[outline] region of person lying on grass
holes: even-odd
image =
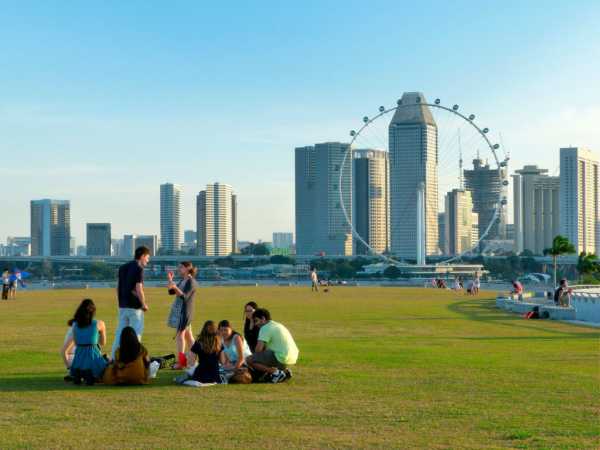
[[[208,320],[204,324],[200,333],[197,339],[191,348],[188,358],[188,364],[193,364],[196,359],[197,363],[190,376],[189,372],[174,379],[179,384],[183,384],[191,386],[199,386],[205,384],[217,384],[221,383],[220,370],[220,364],[225,364],[225,357],[223,351],[222,341],[218,333],[217,327],[213,320]]]
[[[136,385],[147,384],[151,378],[154,378],[160,365],[158,362],[152,362],[147,350],[139,341],[136,331],[132,327],[126,326],[121,333],[119,346],[115,353],[115,359],[105,370],[102,380],[104,384],[111,385]]]
[[[271,320],[271,316],[269,311],[260,307],[253,314],[253,318],[256,326],[260,327],[256,352],[247,358],[247,364],[252,369],[265,377],[269,377],[271,382],[276,383],[284,381],[292,376],[291,372],[287,367],[295,364],[298,357],[299,351],[291,334],[287,328],[281,324]]]
[[[74,342],[76,349],[70,368],[70,376],[75,384],[81,384],[83,378],[87,385],[92,385],[102,377],[107,363],[101,352],[100,347],[106,345],[106,327],[103,321],[94,319],[96,312],[96,307],[94,303],[91,299],[84,299],[76,310],[73,320],[72,337],[65,342],[63,356],[66,364],[67,362],[66,350]]]

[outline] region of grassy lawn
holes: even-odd
[[[201,288],[194,323],[195,334],[205,319],[229,319],[240,328],[244,301],[253,299],[270,310],[275,320],[285,323],[295,336],[301,353],[292,382],[276,385],[218,386],[199,390],[172,385],[173,371],[162,371],[152,385],[140,387],[73,386],[62,382],[64,371],[58,352],[66,329],[66,322],[82,297],[92,297],[98,306],[98,317],[107,322],[110,349],[117,317],[113,290],[22,292],[16,302],[0,302],[0,448],[287,448],[294,447],[317,448],[598,448],[600,444],[600,330],[547,321],[527,321],[494,309],[494,294],[482,293],[477,299],[449,292],[402,288],[335,288],[328,294],[311,295],[309,288],[269,287],[237,288]],[[174,351],[173,331],[165,326],[170,301],[163,290],[149,290],[150,311],[146,315],[145,344],[154,356]]]

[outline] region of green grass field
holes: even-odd
[[[494,309],[493,293],[474,298],[436,290],[397,288],[334,288],[331,293],[314,295],[306,288],[270,287],[201,288],[194,325],[195,334],[205,319],[230,319],[241,328],[242,305],[251,298],[269,309],[275,319],[289,326],[302,353],[291,382],[277,385],[218,386],[201,390],[172,385],[173,371],[162,371],[152,385],[136,387],[75,386],[62,382],[64,371],[58,352],[66,329],[66,322],[81,299],[89,296],[97,302],[98,317],[107,322],[110,349],[117,317],[113,290],[22,292],[16,302],[0,302],[0,448],[331,448],[598,448],[600,444],[600,330],[549,321],[527,321]],[[146,314],[145,345],[156,355],[174,351],[173,331],[164,324],[171,301],[163,290],[149,290],[150,311]]]

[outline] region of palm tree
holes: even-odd
[[[596,273],[600,270],[600,265],[597,258],[596,254],[583,252],[579,256],[577,266],[577,270],[581,276],[588,275]]]
[[[570,254],[577,253],[572,243],[565,237],[561,235],[557,235],[553,240],[552,247],[544,249],[544,255],[551,255],[553,260],[553,278],[554,286],[556,286],[557,280],[557,267],[558,257],[565,254]]]

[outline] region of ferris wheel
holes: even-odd
[[[406,93],[391,107],[380,106],[376,115],[363,117],[361,126],[350,131],[351,143],[343,157],[338,183],[340,205],[355,242],[362,244],[370,254],[378,255],[393,262],[406,258],[394,251],[394,241],[400,240],[388,231],[391,243],[384,253],[380,246],[376,249],[367,236],[361,236],[343,199],[342,181],[348,170],[347,161],[368,149],[384,151],[389,155],[391,186],[386,189],[393,200],[399,188],[394,186],[394,165],[412,163],[406,160],[398,162],[397,153],[402,152],[406,158],[406,139],[396,133],[396,127],[406,129],[424,146],[425,152],[430,152],[428,169],[415,169],[426,170],[428,175],[427,188],[430,192],[421,200],[422,208],[427,211],[427,219],[423,213],[421,223],[448,208],[448,195],[458,191],[469,191],[466,195],[472,198],[473,220],[476,224],[476,232],[451,253],[444,253],[443,243],[427,242],[427,256],[438,256],[437,260],[446,263],[476,252],[488,238],[497,239],[505,235],[508,176],[507,171],[509,155],[490,139],[490,129],[476,124],[476,115],[462,113],[458,104],[445,106],[438,97],[430,104],[421,93]],[[414,209],[419,207],[419,189],[415,188],[412,194],[404,194],[403,203],[393,203],[389,228],[409,230],[415,228]],[[425,137],[415,133],[415,126],[405,127],[397,117],[418,120],[419,114],[424,123]],[[428,224],[429,234],[440,239],[441,231],[431,232],[433,225]],[[402,240],[411,240],[415,235],[408,233],[406,237],[401,235]],[[473,169],[463,167],[465,161],[473,163]],[[489,184],[477,187],[478,182],[485,183]],[[421,158],[416,150],[414,158]],[[431,250],[437,245],[438,252]]]

